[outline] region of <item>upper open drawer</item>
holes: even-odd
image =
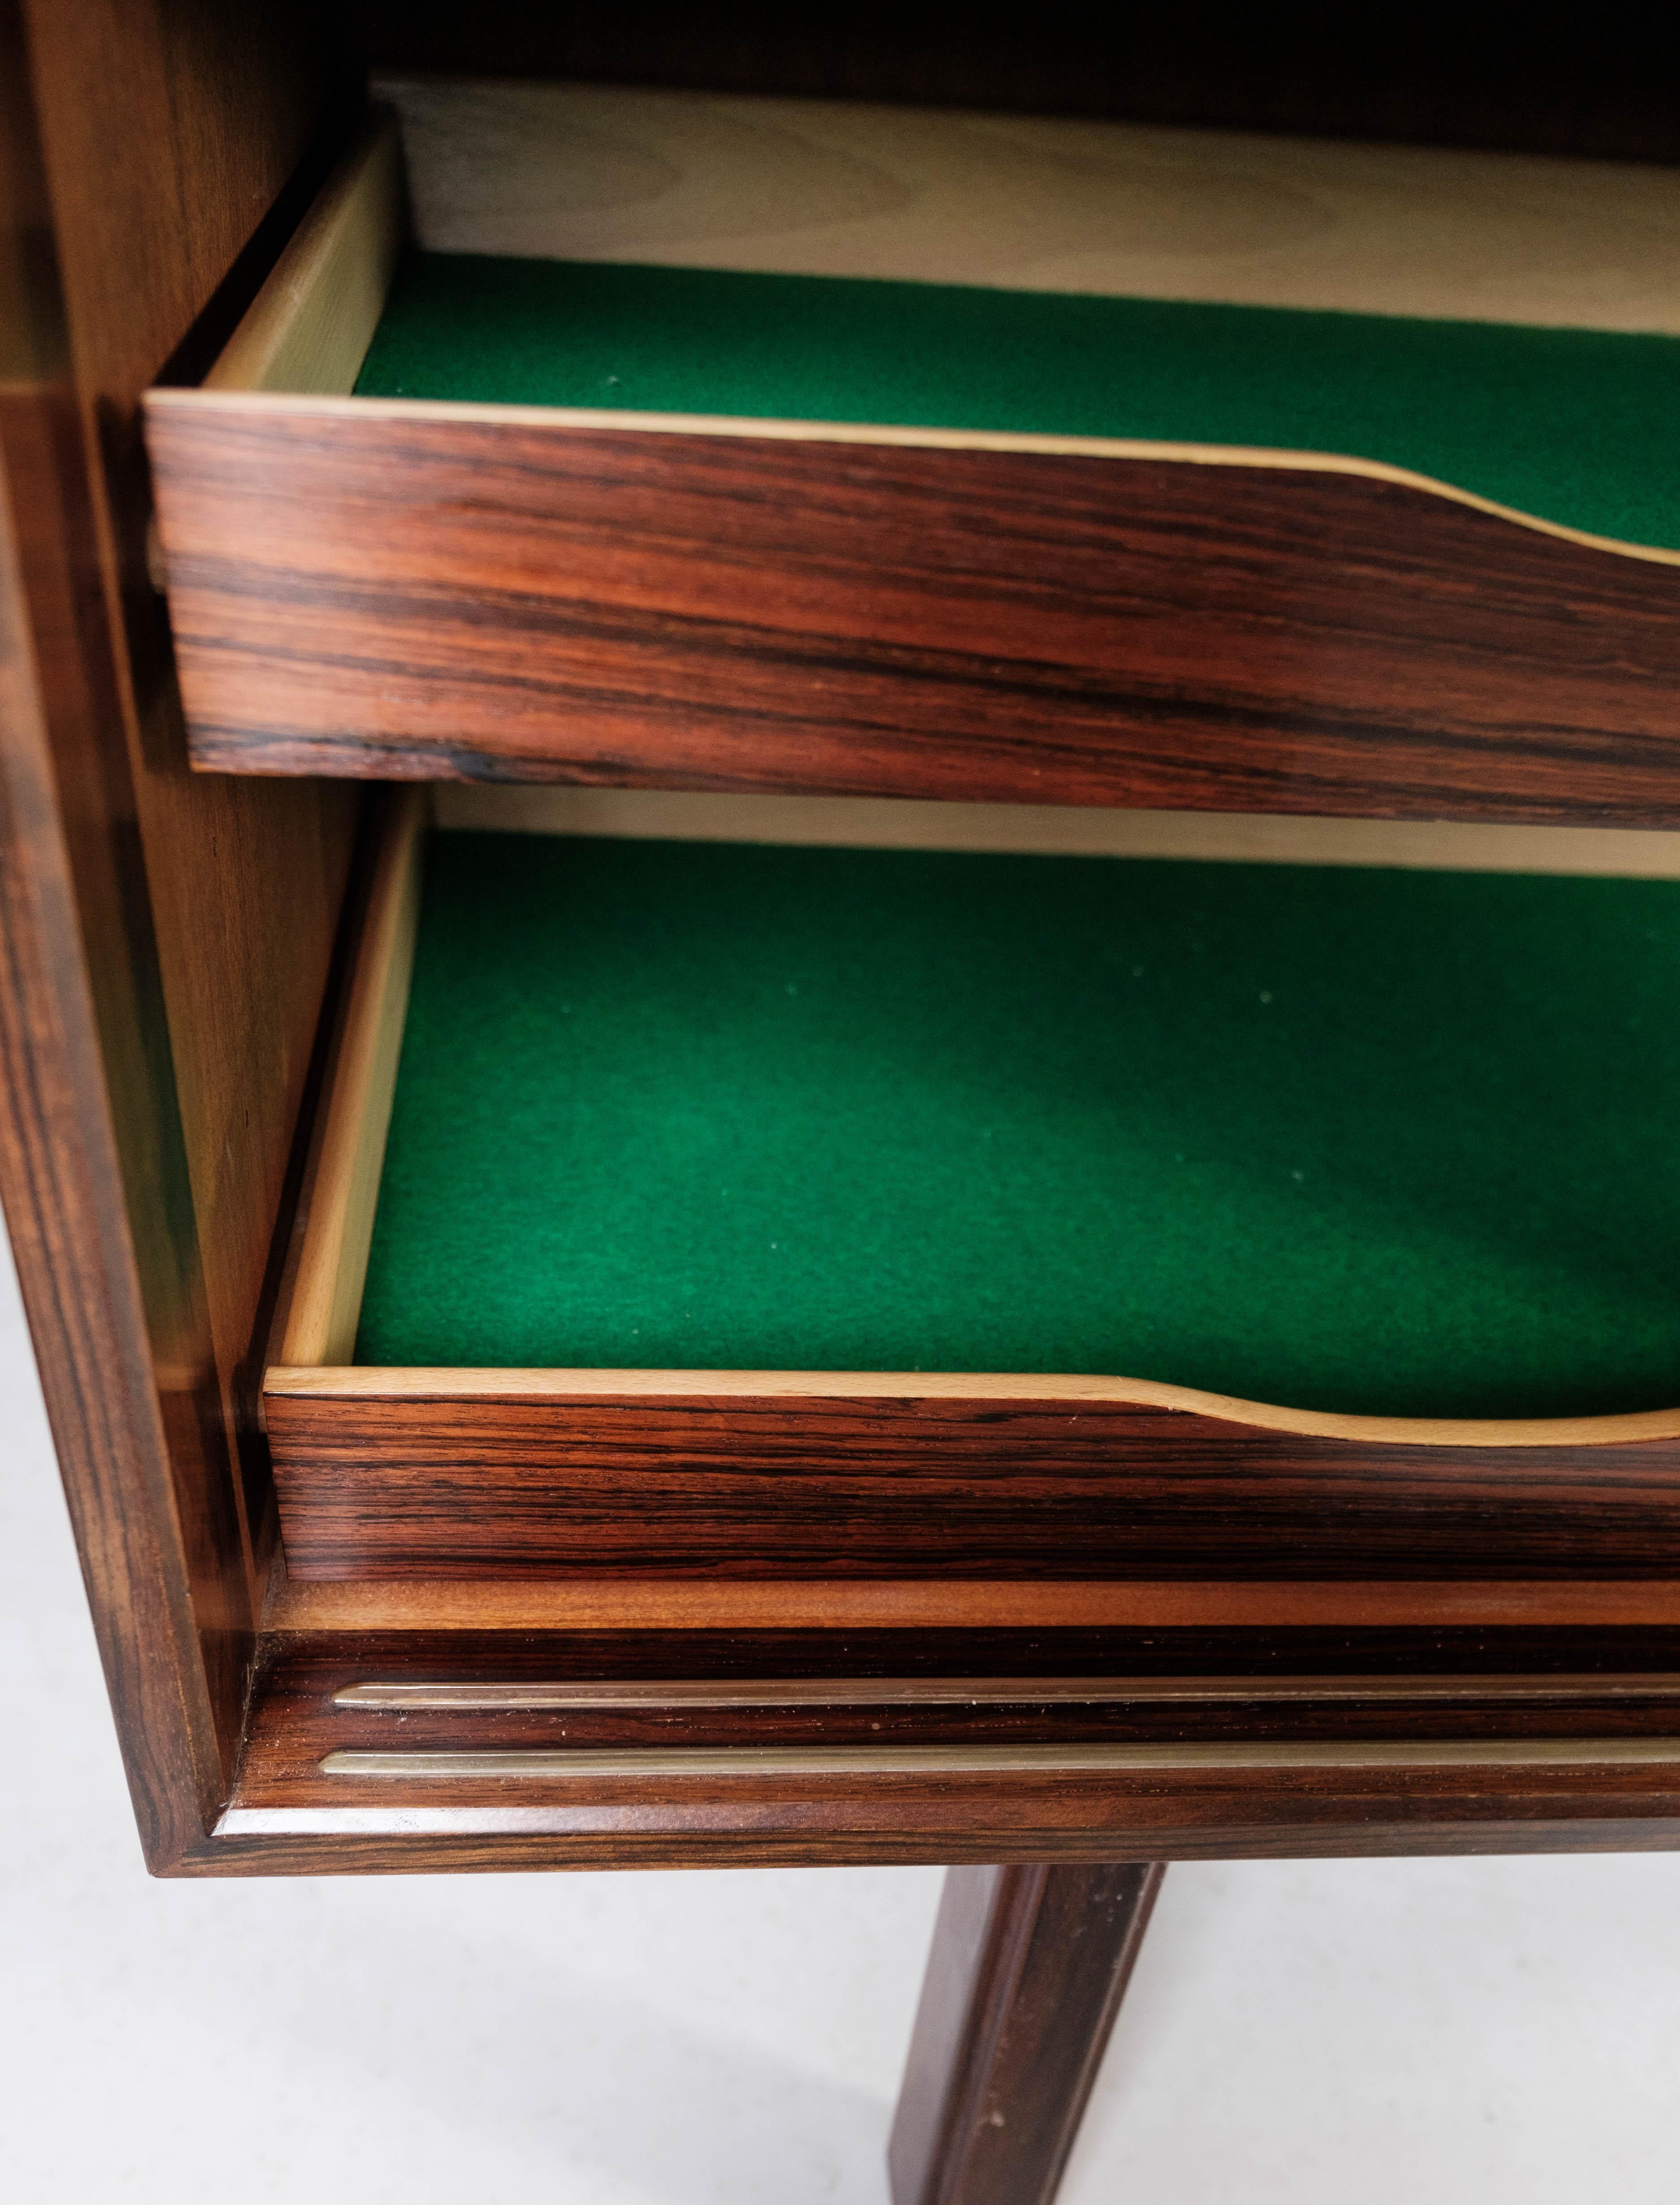
[[[470,777],[1401,816],[1680,821],[1680,181],[1665,170],[591,88],[397,85],[409,170],[388,110],[334,176],[204,387],[150,393],[146,424],[193,761],[214,770]]]

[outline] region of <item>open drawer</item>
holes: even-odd
[[[1680,817],[1680,292],[1667,276],[1680,182],[1665,170],[579,87],[398,84],[409,169],[389,111],[335,175],[204,387],[150,393],[146,431],[193,761],[219,770],[468,778],[1305,812],[1663,823]]]
[[[1222,862],[1135,815],[446,788],[429,845],[430,790],[391,796],[264,1398],[291,1578],[1408,1578],[1661,1575],[1680,1563],[1680,1156],[1671,1136],[1680,1098],[1680,870],[1668,837],[1323,824],[1315,865]],[[1647,878],[1583,877],[1621,854]]]

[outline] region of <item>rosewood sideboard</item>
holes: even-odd
[[[1249,24],[1080,42],[1047,21],[974,35],[764,21],[729,38],[656,7],[608,31],[571,11],[0,0],[5,373],[0,383],[0,1181],[147,1867],[168,1876],[934,1861],[951,1865],[891,2148],[898,2205],[1051,2197],[1167,1863],[1177,1858],[1663,1847],[1680,1843],[1680,1169],[1671,1157],[1680,929],[1680,138],[1629,34],[1584,56],[1465,51],[1456,82],[1399,51],[1387,77]]]

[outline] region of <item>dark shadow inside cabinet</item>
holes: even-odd
[[[1318,0],[1256,7],[1218,0],[1167,11],[1134,4],[1095,11],[1066,3],[985,11],[953,29],[947,10],[927,0],[900,7],[850,6],[801,16],[762,1],[701,13],[667,0],[604,15],[597,9],[493,0],[468,8],[454,0],[359,0],[353,15],[371,71],[413,70],[975,109],[1624,160],[1671,162],[1680,157],[1680,121],[1667,92],[1664,33],[1644,10],[1623,5],[1581,18],[1544,20],[1511,6],[1410,7],[1367,18]]]

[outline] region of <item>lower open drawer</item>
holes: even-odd
[[[390,809],[315,1153],[299,1257],[264,1399],[292,1577],[638,1575],[1048,1578],[1659,1572],[1680,1559],[1680,1311],[1672,1255],[1679,1227],[1680,883],[1509,873],[451,831],[427,839],[425,793],[408,791]]]

